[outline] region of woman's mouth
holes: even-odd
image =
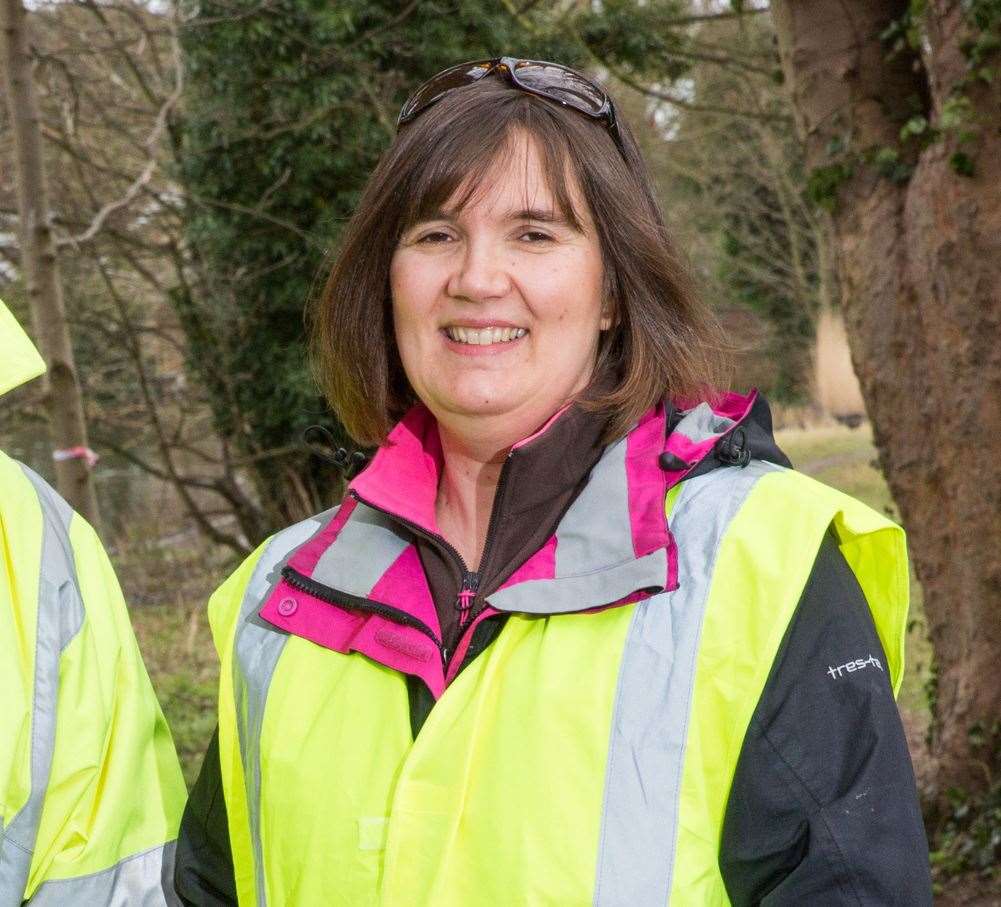
[[[484,346],[501,343],[508,343],[521,338],[527,334],[527,329],[516,327],[493,327],[477,328],[454,326],[444,328],[444,332],[448,338],[454,342],[462,344]]]

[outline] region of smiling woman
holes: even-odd
[[[399,312],[391,284],[400,279],[416,282],[424,261],[440,281],[448,268],[451,292],[471,297],[461,315],[475,321],[486,316],[473,313],[480,288],[462,281],[493,281],[484,290],[494,309],[513,308],[512,296],[530,286],[533,294],[558,293],[560,279],[573,286],[574,305],[597,299],[613,326],[599,336],[594,372],[618,375],[618,379],[584,405],[610,413],[608,437],[624,434],[648,408],[666,395],[700,400],[725,372],[724,346],[713,318],[697,297],[655,201],[646,167],[627,128],[616,126],[622,151],[608,130],[573,111],[538,99],[499,79],[486,78],[440,99],[431,110],[406,125],[373,174],[355,215],[345,231],[329,279],[314,308],[313,352],[317,377],[350,434],[362,444],[381,445],[393,425],[418,400],[402,362],[394,316]],[[561,306],[545,315],[563,320],[561,331],[583,330]],[[513,279],[509,298],[496,299],[501,282]],[[540,388],[538,371],[524,380]],[[576,338],[566,336],[560,345],[577,347]],[[587,353],[591,339],[571,354]],[[448,313],[458,318],[461,302]],[[496,310],[485,317],[506,317]],[[366,350],[364,363],[355,351]]]
[[[218,730],[187,808],[178,849],[177,888],[186,904],[325,905],[400,907],[823,905],[930,904],[926,845],[894,694],[900,682],[908,587],[901,530],[854,500],[796,473],[773,441],[768,407],[760,397],[712,390],[723,359],[718,333],[680,264],[632,137],[602,88],[565,66],[506,58],[453,66],[420,87],[402,109],[400,132],[373,174],[312,312],[314,368],[334,411],[358,443],[378,449],[336,508],[268,539],[211,599],[210,618],[222,665]],[[829,667],[863,662],[880,668],[833,675]]]
[[[394,336],[401,363],[415,395],[427,405],[439,422],[480,420],[489,413],[502,418],[509,445],[527,435],[588,385],[597,355],[600,333],[611,328],[612,303],[605,298],[601,249],[594,225],[575,185],[570,184],[578,226],[563,217],[548,189],[534,139],[515,131],[469,202],[460,210],[446,210],[405,230],[392,260],[390,275]]]

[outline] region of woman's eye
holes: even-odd
[[[432,231],[420,236],[417,241],[418,243],[435,244],[451,241],[451,235],[443,231]]]
[[[549,235],[540,231],[530,230],[522,232],[521,237],[531,243],[537,243],[547,241],[551,239]]]

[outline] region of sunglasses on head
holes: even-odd
[[[569,108],[591,118],[603,121],[624,158],[626,157],[612,101],[602,89],[576,71],[556,63],[507,57],[468,62],[447,68],[423,83],[408,99],[401,109],[397,123],[398,130],[440,100],[451,91],[474,83],[491,74],[496,74],[505,78],[521,90]]]

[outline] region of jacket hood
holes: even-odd
[[[0,348],[2,352],[0,359],[0,396],[16,387],[43,374],[45,370],[45,364],[32,342],[4,303],[0,299]]]

